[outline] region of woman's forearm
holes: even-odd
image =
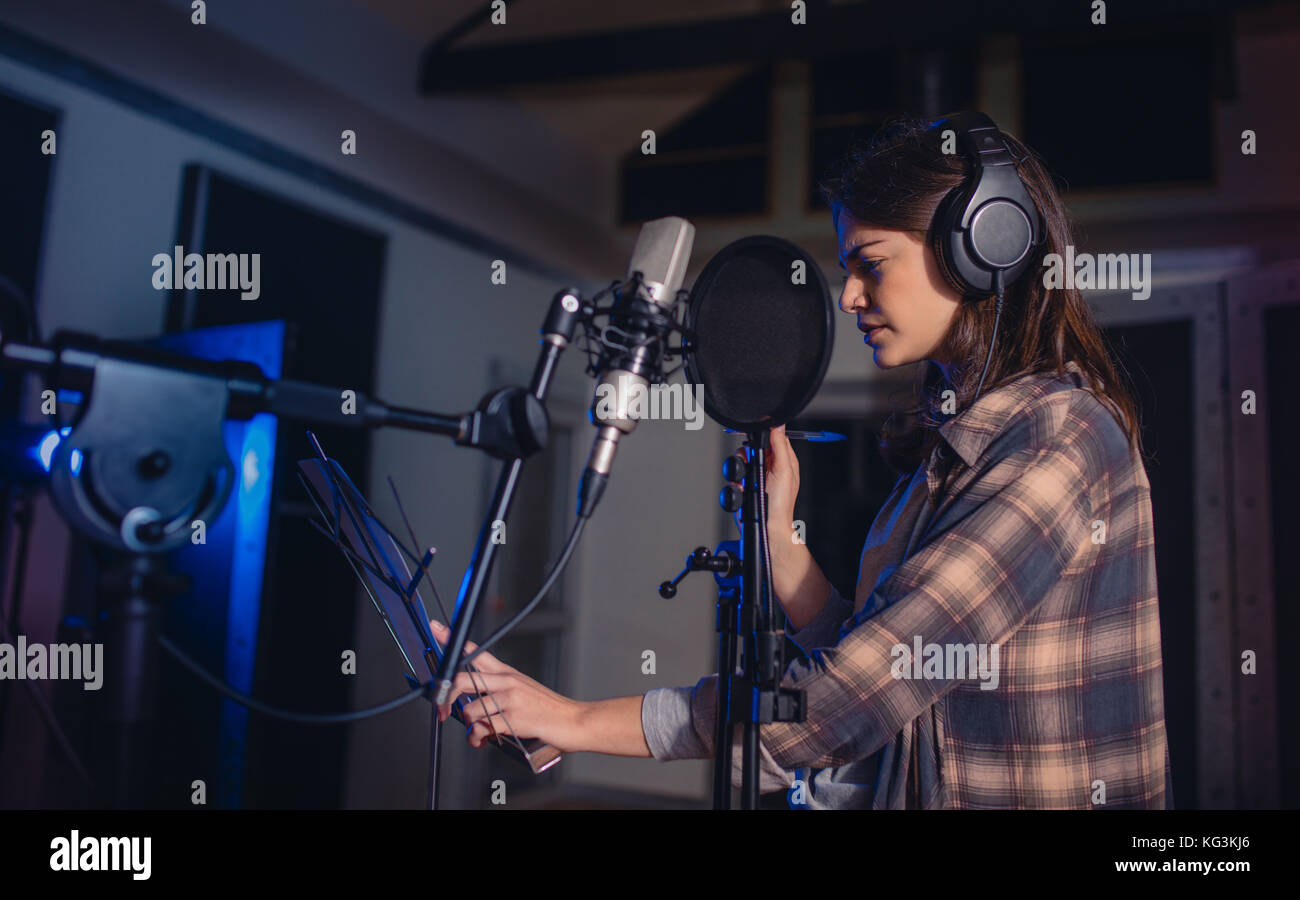
[[[642,728],[642,706],[644,694],[578,703],[572,718],[571,737],[562,738],[566,750],[573,752],[596,752],[611,755],[648,758],[652,756]],[[805,545],[793,543],[790,548],[773,549],[774,590],[794,630],[800,630],[820,613],[830,596],[831,586]]]
[[[644,736],[641,716],[644,694],[582,703],[578,715],[578,725],[572,747],[568,748],[573,751],[597,752],[611,755],[647,758],[653,756]]]
[[[830,597],[832,587],[805,544],[790,543],[788,547],[773,541],[771,550],[773,567],[773,589],[784,610],[793,630],[798,631],[812,621],[821,611]]]

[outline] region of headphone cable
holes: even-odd
[[[994,269],[992,273],[992,285],[996,298],[995,318],[993,332],[990,340],[990,344],[983,369],[972,404],[979,398],[985,378],[987,374],[997,337],[1003,303],[1004,290],[1002,273],[1002,269]]]

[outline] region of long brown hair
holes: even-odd
[[[1137,405],[1094,320],[1090,308],[1076,287],[1049,289],[1044,285],[1042,259],[1049,253],[1063,254],[1072,240],[1072,225],[1048,170],[1027,145],[1003,131],[1023,182],[1046,222],[1045,239],[1022,276],[1006,290],[998,335],[981,395],[1030,374],[1052,372],[1064,377],[1068,360],[1076,362],[1088,378],[1090,391],[1114,413],[1130,444],[1140,454],[1141,440]],[[940,136],[924,118],[902,117],[885,124],[870,141],[855,143],[818,185],[837,217],[842,208],[858,220],[874,227],[912,232],[930,245],[933,215],[942,198],[970,174],[971,164],[964,155],[941,153]],[[963,302],[935,356],[952,361],[950,382],[936,362],[926,360],[917,404],[906,410],[896,410],[880,433],[880,453],[899,472],[913,471],[938,439],[936,427],[948,418],[939,412],[943,390],[953,390],[958,412],[972,403],[993,333],[995,306],[992,301]]]

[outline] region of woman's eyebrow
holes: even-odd
[[[884,242],[885,239],[878,239],[860,243],[853,246],[843,255],[839,257],[839,263],[841,268],[846,268],[845,264],[845,260],[854,255],[864,248],[880,243]]]

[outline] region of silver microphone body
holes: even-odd
[[[629,337],[630,342],[600,375],[589,417],[597,429],[580,489],[579,515],[590,515],[609,475],[621,436],[635,429],[638,419],[629,409],[632,393],[645,390],[663,374],[657,371],[667,333],[649,322],[644,313],[648,310],[668,316],[672,313],[688,267],[695,231],[691,223],[679,217],[666,217],[643,224],[634,248],[625,285],[635,285],[635,292],[622,294],[610,316],[610,324]]]

